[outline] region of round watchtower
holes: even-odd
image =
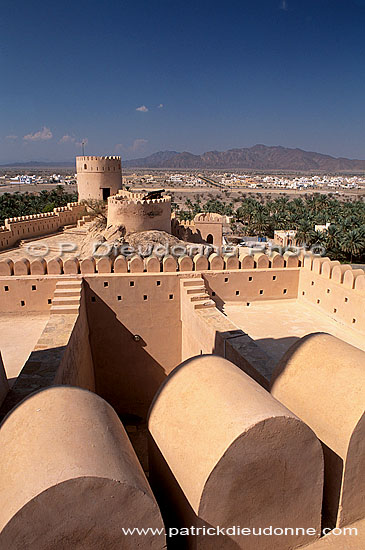
[[[157,199],[147,199],[145,193],[134,193],[123,190],[108,199],[108,225],[124,225],[127,233],[131,233],[152,230],[160,230],[171,234],[171,197],[167,196]]]
[[[122,182],[121,167],[121,160],[120,156],[80,156],[76,158],[77,184],[79,197],[79,201],[86,200],[107,200],[109,196],[116,194],[121,187]]]

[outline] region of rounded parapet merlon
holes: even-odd
[[[140,548],[162,550],[165,546],[164,527],[159,509],[150,487],[125,430],[116,413],[108,403],[94,393],[74,387],[55,386],[31,395],[6,417],[1,427],[0,444],[2,451],[0,467],[0,501],[8,503],[0,509],[0,548],[8,550],[17,550],[24,547],[30,550],[46,550],[58,548],[78,548],[81,540],[84,548],[107,548],[111,550]],[[121,528],[142,528],[147,526],[160,530],[161,534],[125,536]]]
[[[189,359],[173,370],[159,389],[150,408],[148,426],[150,438],[149,459],[151,482],[158,492],[161,509],[168,510],[178,502],[176,522],[184,527],[202,525],[216,526],[251,525],[257,528],[270,525],[314,528],[311,536],[299,534],[295,540],[291,536],[290,547],[306,546],[318,536],[315,532],[320,529],[323,482],[323,459],[321,445],[311,429],[239,368],[220,356],[206,355]],[[251,550],[268,550],[283,549],[282,542],[271,537],[241,536],[233,533],[224,538],[209,538],[210,543],[207,547],[203,537],[194,537],[194,548],[233,548]]]

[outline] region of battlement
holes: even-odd
[[[36,237],[49,234],[54,232],[66,225],[76,224],[85,212],[84,206],[76,202],[73,202],[64,207],[59,207],[50,212],[11,218],[5,220],[5,225],[0,227],[0,251],[15,245],[19,240],[32,237]]]
[[[121,157],[119,156],[77,156],[76,159],[76,161],[89,161],[108,160],[121,160]]]
[[[224,217],[219,214],[206,212],[208,213],[200,213],[195,216],[193,220],[195,224],[198,223],[209,223],[209,224],[213,223],[217,223],[222,224],[223,222],[223,218]]]
[[[124,190],[119,190],[117,194],[108,198],[108,225],[124,225],[127,232],[139,232],[149,230],[159,230],[171,233],[171,197],[168,196],[157,199],[144,199],[145,193],[135,193]]]
[[[121,171],[121,156],[104,156],[100,157],[94,156],[85,156],[83,157],[76,157],[76,169],[78,174],[81,173],[86,172],[90,173],[108,171]]]
[[[124,202],[122,203],[126,205],[131,204],[152,204],[171,203],[171,196],[165,196],[158,199],[145,199],[146,193],[136,193],[123,190],[119,190],[117,195],[112,195],[114,196],[109,197],[108,202],[110,204],[120,204],[120,200]]]

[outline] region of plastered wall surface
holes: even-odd
[[[179,279],[177,274],[170,274],[138,274],[91,276],[85,277],[88,318],[90,330],[90,339],[95,371],[96,391],[115,407],[118,413],[131,413],[144,418],[155,392],[168,373],[181,362],[181,335]]]
[[[315,306],[332,318],[348,326],[357,331],[365,332],[365,289],[355,289],[345,285],[344,281],[338,282],[328,277],[324,274],[319,274],[308,268],[302,268],[300,272],[298,292],[298,298]]]
[[[85,211],[84,207],[78,203],[70,203],[65,207],[55,208],[52,212],[7,219],[5,221],[5,225],[0,227],[0,250],[8,248],[15,245],[18,241],[52,233],[57,231],[63,226],[75,224],[80,219]]]
[[[162,199],[148,200],[143,200],[144,194],[129,193],[125,191],[120,191],[118,195],[112,196],[108,199],[108,225],[125,226],[127,233],[131,233],[152,230],[159,230],[171,233],[171,197],[163,197]]]
[[[111,157],[81,156],[76,158],[77,183],[79,196],[79,201],[88,200],[105,200],[103,193],[103,189],[107,189],[110,196],[116,194],[120,188],[122,183],[121,166],[121,161],[119,156]]]

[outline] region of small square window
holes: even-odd
[[[329,289],[327,289],[327,294],[330,294],[331,290]]]
[[[337,309],[335,307],[333,310],[334,313],[337,313]]]
[[[286,294],[287,293],[287,289],[283,289],[283,294]]]
[[[305,291],[302,291],[302,295],[304,296],[305,295]]]
[[[32,285],[31,289],[32,287],[32,291],[35,291],[36,289],[36,285]]]
[[[130,283],[129,283],[132,288],[134,285],[134,281],[130,281]]]
[[[143,297],[144,300],[147,300],[148,298],[147,294],[146,296],[145,294]]]
[[[314,281],[311,281],[311,286],[314,286],[315,282],[314,284]]]
[[[237,297],[240,293],[240,291],[238,290],[236,290],[236,293],[235,293]]]
[[[274,282],[277,278],[277,277],[275,274],[272,278]]]
[[[156,283],[157,286],[160,286],[161,285],[161,281],[159,280],[157,280]]]
[[[172,295],[174,294],[170,294],[169,297],[170,300],[172,300],[174,296]]]
[[[8,286],[4,286],[4,291],[9,291],[9,287]]]
[[[356,319],[354,317],[352,320],[353,325],[354,324],[356,323]]]
[[[106,281],[104,281],[104,287],[108,287],[109,285],[110,284]]]
[[[91,302],[96,302],[96,297],[94,296],[91,297]]]
[[[264,291],[262,288],[260,291],[259,289],[259,293],[261,296],[264,292]]]
[[[249,281],[252,281],[253,279],[252,275],[251,277],[250,275],[248,278]]]
[[[346,296],[344,300],[345,302],[346,304],[349,300]]]
[[[48,304],[51,304],[52,303],[52,299],[48,299]]]
[[[250,303],[248,301],[246,305],[249,306],[250,306]]]
[[[216,294],[213,290],[212,292],[212,295],[213,297],[217,295]]]
[[[320,304],[320,299],[317,299],[317,304]]]
[[[228,278],[227,276],[224,280],[225,284],[226,283],[228,282]]]
[[[122,296],[118,295],[117,298],[118,301],[121,301],[122,300]]]
[[[25,306],[25,301],[21,300],[20,304],[21,304],[22,307]]]

